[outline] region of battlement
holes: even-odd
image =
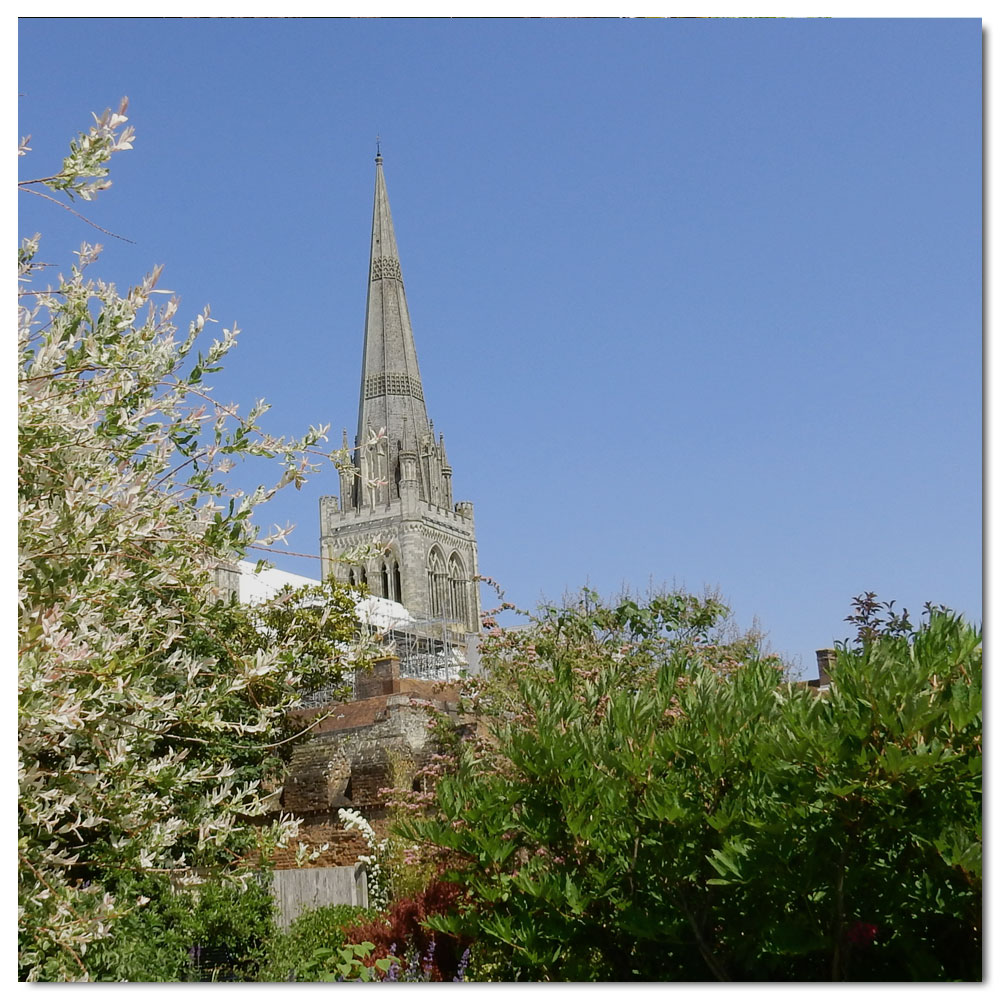
[[[381,519],[396,521],[402,515],[412,512],[416,515],[440,519],[450,524],[466,524],[470,526],[474,521],[474,503],[467,501],[460,501],[452,508],[444,507],[418,499],[413,505],[399,499],[395,499],[377,504],[374,508],[367,506],[361,509],[350,507],[345,509],[341,507],[337,496],[324,496],[320,499],[321,523],[335,524],[339,528],[352,524],[373,526]]]

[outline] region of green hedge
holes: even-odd
[[[300,915],[285,932],[275,932],[259,972],[259,982],[318,981],[319,972],[315,968],[305,970],[314,961],[316,952],[323,948],[339,948],[345,941],[345,930],[370,915],[364,908],[338,904],[318,908]]]

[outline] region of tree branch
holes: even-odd
[[[48,200],[76,216],[89,225],[107,235],[112,237],[134,245],[135,241],[110,231],[95,223],[68,205],[45,193],[29,187],[23,187],[19,186],[21,190]]]

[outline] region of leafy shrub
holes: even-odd
[[[429,917],[447,913],[455,908],[461,895],[461,890],[454,884],[436,881],[414,897],[397,900],[383,916],[351,928],[345,937],[349,943],[359,944],[369,942],[375,946],[371,956],[373,960],[394,956],[399,957],[417,955],[417,960],[404,962],[404,968],[427,964],[427,973],[432,981],[451,980],[456,976],[463,961],[463,953],[470,942],[462,936],[430,931],[426,924]]]
[[[433,939],[424,954],[415,948],[409,949],[403,958],[395,955],[395,945],[388,956],[374,957],[375,946],[371,941],[318,949],[303,969],[310,981],[337,982],[425,982],[440,981],[440,974],[435,963],[435,943]],[[468,948],[460,960],[452,982],[465,982],[469,961]]]
[[[135,908],[114,923],[110,936],[93,943],[87,953],[91,978],[101,981],[155,982],[226,981],[255,981],[264,952],[274,934],[274,905],[268,890],[253,878],[245,884],[213,881],[189,888],[174,888],[163,874],[120,878],[113,888],[120,899],[135,900]]]
[[[422,849],[422,845],[414,844],[394,834],[391,825],[383,865],[383,869],[389,872],[389,886],[392,899],[412,898],[423,892],[437,877],[437,864],[431,853]],[[392,822],[398,821],[399,817],[398,813]]]
[[[979,631],[944,609],[928,607],[925,622],[911,632],[890,609],[883,619],[860,608],[860,639],[839,648],[828,693],[785,681],[779,663],[748,646],[721,646],[683,627],[691,609],[679,604],[604,606],[591,599],[574,608],[553,610],[527,629],[495,634],[483,645],[492,677],[479,694],[480,713],[489,735],[466,743],[456,772],[437,781],[437,815],[407,821],[402,832],[452,856],[447,876],[465,892],[456,908],[427,918],[430,927],[474,939],[482,971],[502,980],[975,980],[981,976],[981,886],[982,647]]]
[[[298,981],[317,981],[320,969],[315,960],[322,949],[336,950],[345,943],[346,930],[369,915],[364,908],[345,905],[330,905],[307,911],[295,919],[286,931],[276,933],[272,938],[260,970],[259,980],[265,982]]]
[[[323,982],[340,981],[356,981],[369,982],[382,980],[394,967],[396,960],[390,957],[368,960],[375,946],[370,941],[358,944],[342,944],[337,948],[326,947],[317,950],[310,961],[303,966],[304,979]]]

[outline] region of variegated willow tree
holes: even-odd
[[[19,246],[19,915],[21,979],[41,980],[89,979],[95,943],[113,935],[117,919],[146,902],[112,890],[136,873],[247,872],[247,858],[287,840],[296,827],[287,817],[273,824],[250,820],[262,812],[259,780],[290,735],[284,727],[285,710],[298,687],[337,680],[345,646],[356,630],[352,604],[345,593],[326,587],[320,613],[315,599],[285,596],[278,606],[250,611],[221,595],[214,582],[218,564],[240,558],[257,539],[250,515],[280,487],[300,484],[321,458],[322,427],[294,441],[273,437],[259,426],[265,405],[242,415],[213,401],[203,379],[218,368],[237,338],[234,327],[203,348],[206,308],[180,337],[174,324],[178,300],[157,290],[158,269],[125,292],[89,275],[101,247],[84,243],[67,273],[55,276],[40,262],[37,234]],[[124,102],[77,137],[58,172],[20,182],[21,189],[61,202],[92,199],[108,184],[108,160],[133,142]],[[244,495],[226,483],[232,463],[254,455],[277,462],[273,484]]]

